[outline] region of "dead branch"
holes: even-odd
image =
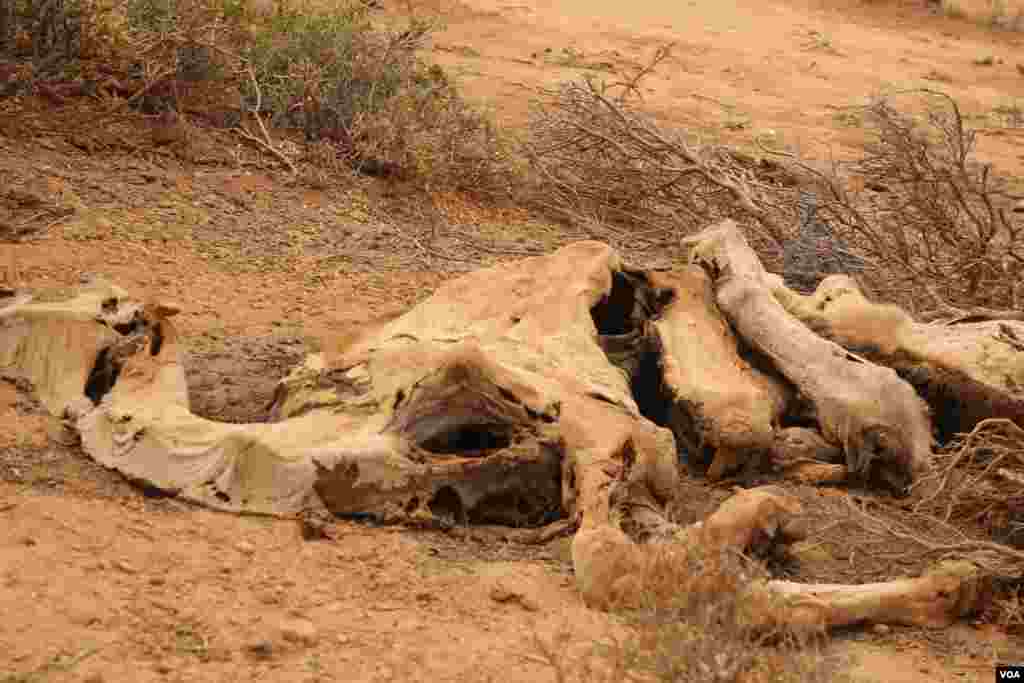
[[[261,117],[260,112],[262,104],[262,91],[251,64],[247,64],[246,69],[256,96],[256,102],[250,111],[259,126],[261,136],[254,135],[242,121],[234,130],[240,137],[269,152],[288,167],[293,174],[297,174],[297,169],[294,164],[275,144]]]
[[[1019,578],[1024,570],[1024,552],[1003,544],[987,540],[972,538],[959,529],[934,517],[912,513],[902,513],[901,517],[918,521],[914,525],[884,519],[867,511],[863,504],[859,505],[852,497],[847,497],[845,501],[850,511],[855,514],[862,529],[876,535],[909,542],[920,548],[921,555],[931,558],[967,560],[981,568],[990,576],[1013,578]],[[941,538],[930,539],[914,529],[918,526],[923,526],[926,521],[938,525],[942,532]]]
[[[968,434],[962,435],[943,452],[936,455],[936,470],[920,482],[920,486],[930,493],[915,504],[915,512],[934,514],[946,524],[955,518],[975,521],[990,520],[990,526],[1007,527],[1012,524],[1012,517],[1024,508],[1024,491],[1019,486],[1024,477],[1024,429],[1009,419],[989,419],[981,422]]]
[[[636,70],[634,74],[608,84],[609,89],[619,88],[622,92],[617,99],[621,101],[625,98],[635,96],[643,98],[639,86],[642,80],[653,73],[660,64],[671,57],[671,52],[674,44],[670,43],[658,47],[651,59]]]
[[[1013,198],[1007,179],[974,158],[976,132],[968,127],[955,100],[943,93],[922,89],[895,94],[922,96],[924,123],[893,106],[889,97],[860,108],[874,137],[860,158],[848,163],[835,163],[831,173],[818,172],[789,153],[759,145],[764,152],[783,157],[812,176],[822,197],[821,211],[836,234],[874,264],[865,275],[875,292],[916,312],[921,310],[921,299],[913,293],[925,290],[937,309],[926,313],[928,318],[986,315],[1016,318],[1024,302],[1024,221],[1008,210]]]
[[[919,318],[928,322],[940,322],[945,325],[949,325],[996,320],[1011,320],[1024,321],[1024,310],[1000,309],[994,309],[980,306],[967,309],[956,307],[945,301],[939,293],[935,284],[929,283],[923,288],[936,304],[936,309],[919,314]]]
[[[637,83],[669,55],[667,48],[657,52],[649,65],[633,76],[602,84],[592,79],[564,84],[557,91],[547,91],[535,110],[526,152],[531,164],[545,184],[536,194],[538,203],[571,221],[584,214],[611,225],[629,226],[644,225],[653,229],[649,244],[657,249],[675,241],[680,232],[689,233],[715,220],[730,217],[742,220],[756,230],[755,241],[765,251],[778,250],[787,239],[792,190],[772,182],[765,171],[724,147],[688,143],[685,135],[663,130],[637,109]]]

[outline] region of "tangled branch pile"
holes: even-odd
[[[837,167],[831,176],[819,175],[820,189],[827,199],[822,208],[838,234],[858,248],[875,266],[869,276],[877,292],[919,314],[932,309],[936,315],[957,315],[979,307],[1020,310],[1024,305],[1024,222],[1010,209],[1014,199],[1008,179],[974,158],[976,133],[966,125],[958,104],[947,95],[929,90],[916,91],[924,113],[918,116],[896,109],[890,100],[878,100],[863,110],[873,139],[860,159]],[[931,300],[923,308],[920,293],[929,293]]]
[[[849,520],[856,528],[859,535],[876,539],[863,546],[895,544],[902,549],[889,555],[909,564],[925,563],[948,557],[965,558],[984,570],[988,578],[987,596],[983,604],[984,619],[1017,633],[1024,633],[1024,584],[1021,577],[1024,570],[1024,550],[1004,533],[978,530],[986,526],[985,514],[998,515],[1014,508],[1019,516],[1021,487],[1018,483],[1015,488],[983,485],[984,492],[977,496],[965,495],[967,490],[959,485],[954,489],[947,488],[916,506],[922,512],[908,512],[890,505],[882,505],[878,511],[870,512],[865,505],[848,500]],[[969,478],[969,470],[962,472],[956,469],[960,465],[951,459],[938,474],[943,477],[951,476],[959,481]],[[956,501],[964,514],[943,522],[941,509],[947,509],[950,501]],[[981,519],[965,513],[972,504],[983,511]]]
[[[688,234],[721,218],[734,218],[751,227],[748,237],[761,254],[777,253],[793,232],[796,193],[782,181],[777,163],[758,162],[724,146],[693,144],[684,134],[661,129],[642,111],[638,83],[670,55],[668,46],[659,50],[651,62],[636,73],[608,83],[591,79],[563,84],[559,89],[545,93],[534,110],[526,153],[543,189],[533,196],[542,207],[566,219],[603,227],[603,232],[590,235],[638,249],[658,249],[677,244],[680,234]]]
[[[1011,207],[1015,199],[1009,178],[975,159],[975,132],[968,127],[956,102],[942,94],[921,90],[923,114],[915,117],[884,98],[865,108],[865,120],[872,141],[859,158],[822,173],[788,152],[761,147],[767,158],[757,159],[725,147],[695,142],[694,136],[661,128],[642,110],[638,83],[670,55],[664,47],[645,68],[605,83],[590,79],[564,84],[558,90],[545,93],[534,114],[526,151],[541,187],[533,194],[536,204],[571,222],[588,226],[590,235],[639,251],[672,248],[681,237],[719,218],[733,218],[745,225],[750,242],[771,269],[779,270],[781,251],[814,254],[814,263],[800,262],[808,291],[834,270],[817,252],[822,252],[813,235],[800,230],[800,190],[813,190],[828,253],[847,252],[845,272],[858,271],[861,284],[881,298],[899,303],[921,317],[948,318],[981,313],[989,317],[1019,317],[1024,303],[1024,224]]]
[[[935,515],[944,521],[959,524],[980,524],[997,540],[1024,549],[1024,430],[1012,421],[1003,419],[989,419],[978,424],[969,434],[959,435],[940,453],[935,456],[936,472],[920,484],[926,489],[932,488],[931,492],[917,504],[917,510]]]

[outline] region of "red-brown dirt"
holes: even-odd
[[[58,431],[24,389],[0,377],[0,682],[19,681],[543,681],[556,679],[530,643],[535,634],[547,639],[571,626],[576,649],[620,627],[611,617],[585,609],[574,589],[565,538],[539,548],[489,544],[428,532],[339,521],[332,540],[304,541],[295,521],[228,516],[148,495],[54,440]],[[343,186],[313,190],[231,151],[238,143],[222,132],[205,132],[179,145],[141,149],[118,141],[146,131],[97,131],[86,145],[72,129],[77,103],[57,113],[43,101],[0,102],[0,221],[46,224],[37,240],[0,244],[0,286],[62,287],[98,271],[140,297],[157,296],[183,305],[178,321],[187,342],[194,411],[219,420],[260,420],[274,383],[307,349],[343,347],[367,325],[404,310],[453,273],[559,242],[557,231],[514,210],[489,208],[449,193],[411,200],[390,198],[378,181],[355,179]],[[433,57],[460,75],[470,97],[492,105],[504,125],[523,126],[531,89],[612,65],[643,62],[660,43],[676,42],[672,59],[648,82],[647,108],[660,120],[743,146],[762,135],[816,158],[847,153],[863,140],[863,129],[845,107],[886,89],[937,86],[957,97],[982,130],[979,153],[1012,176],[1024,168],[1024,124],[1006,119],[1024,92],[1024,34],[929,14],[923,3],[786,0],[612,2],[608,0],[445,0],[419,12],[440,12],[447,26],[435,41]],[[854,657],[847,669],[857,681],[988,681],[994,660],[1016,653],[1024,661],[1024,643],[986,625],[965,623],[941,634],[899,628],[840,636],[833,651]],[[439,223],[447,228],[443,245],[422,242]],[[408,3],[394,3],[386,12],[408,12]],[[975,64],[990,54],[992,66]]]

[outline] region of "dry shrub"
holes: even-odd
[[[434,188],[469,190],[487,194],[508,194],[512,180],[511,147],[496,131],[488,116],[463,100],[456,85],[439,66],[425,63],[418,54],[436,28],[435,24],[413,18],[403,31],[377,29],[370,19],[368,6],[357,0],[328,11],[278,12],[254,37],[241,54],[252,73],[241,84],[242,94],[251,110],[259,100],[261,110],[276,127],[302,129],[308,143],[328,143],[356,169],[372,175],[398,178]]]
[[[54,0],[50,2],[24,1],[11,4],[8,18],[0,28],[0,36],[6,31],[14,39],[0,44],[9,46],[8,54],[18,58],[28,58],[36,78],[65,76],[72,77],[87,73],[90,67],[99,66],[107,75],[142,70],[147,62],[174,64],[188,59],[187,50],[203,42],[224,43],[223,30],[230,0]]]
[[[890,99],[880,99],[864,109],[864,119],[873,137],[861,158],[846,164],[835,164],[830,176],[820,176],[820,192],[827,198],[822,209],[837,234],[861,252],[873,266],[865,275],[874,292],[919,314],[933,310],[936,315],[957,314],[980,307],[998,309],[1024,307],[1024,230],[1020,216],[1010,211],[1013,199],[1008,179],[975,158],[975,132],[968,127],[956,102],[945,94],[924,90],[914,92],[922,98],[923,114],[917,117],[896,109]]]
[[[29,0],[12,0],[0,8],[0,52],[30,55],[36,60],[47,57],[55,60],[63,56],[70,57],[77,56],[81,50],[83,37],[90,33],[89,28],[103,24],[103,18],[111,8],[112,2],[85,0],[56,0],[52,2],[33,2]]]
[[[916,504],[917,511],[931,513],[947,523],[980,525],[997,541],[1024,548],[1024,429],[1008,419],[989,419],[981,422],[968,434],[959,435],[934,457],[936,471],[917,485],[929,494]]]
[[[403,83],[376,115],[363,114],[356,118],[353,129],[360,158],[382,160],[401,170],[403,176],[416,180],[428,190],[457,190],[493,198],[510,196],[521,181],[522,176],[513,141],[501,132],[486,114],[463,99],[455,85],[441,69],[435,66],[410,83]]]
[[[261,43],[251,52],[260,83],[273,82],[271,89],[263,88],[275,125],[302,128],[308,140],[329,140],[359,169],[374,175],[394,176],[432,188],[466,190],[487,194],[508,195],[513,180],[512,145],[502,137],[486,114],[463,99],[456,84],[441,67],[423,62],[417,53],[434,28],[431,24],[415,21],[408,30],[396,33],[376,31],[364,26],[352,31],[353,21],[337,24],[334,18],[324,17],[326,24],[304,15],[297,20],[306,29],[279,31],[279,35],[288,40],[287,48],[276,49],[272,44]],[[289,37],[300,33],[310,40],[304,46]],[[286,70],[288,78],[272,77]]]
[[[569,221],[593,225],[596,236],[627,244],[633,249],[664,249],[667,245],[676,246],[680,237],[721,218],[734,217],[750,227],[753,246],[763,253],[778,252],[789,235],[795,215],[795,193],[779,181],[777,164],[756,161],[727,147],[694,143],[685,133],[659,128],[642,110],[639,83],[670,55],[668,47],[660,49],[650,63],[631,74],[616,74],[609,80],[588,79],[563,84],[559,89],[544,93],[533,110],[526,150],[537,184],[531,198],[534,204]]]
[[[989,419],[981,422],[968,434],[960,434],[934,456],[935,472],[914,485],[920,496],[913,509],[902,522],[888,521],[855,508],[861,527],[883,537],[896,538],[909,543],[929,558],[965,557],[983,569],[992,582],[989,598],[983,608],[984,618],[1012,631],[1024,633],[1024,485],[1024,429],[1008,419]]]
[[[1019,582],[1003,582],[1003,585],[996,588],[996,596],[989,607],[986,616],[990,622],[998,625],[1009,633],[1020,635],[1024,635],[1024,585]]]
[[[964,466],[970,471],[962,445],[937,456],[943,462],[937,477],[917,485],[931,489],[912,509],[877,499],[845,497],[843,501],[845,509],[836,515],[843,523],[853,525],[858,547],[863,554],[879,547],[893,565],[928,567],[945,560],[969,561],[979,569],[983,578],[981,599],[978,605],[981,619],[1024,633],[1020,628],[1024,621],[1021,599],[1024,588],[1024,550],[1008,545],[1001,531],[987,526],[984,511],[1003,508],[1006,500],[1019,495],[1019,491],[1006,495],[987,489],[988,495],[982,494],[972,501],[966,488],[961,488],[964,477],[955,469]],[[951,501],[964,501],[959,514],[952,514],[948,522],[944,520]],[[973,503],[982,512],[981,516],[967,512]],[[983,443],[975,434],[974,447]],[[951,509],[958,508],[958,502]]]
[[[1018,31],[1024,28],[1024,8],[1018,0],[940,0],[939,8],[943,15],[952,18],[972,21],[995,28]]]
[[[658,547],[646,584],[645,605],[639,609],[616,612],[624,628],[577,654],[570,653],[571,638],[567,634],[552,644],[535,638],[534,650],[555,672],[557,681],[654,681],[695,683],[732,681],[767,682],[842,680],[835,663],[822,654],[823,635],[802,633],[780,624],[767,628],[764,610],[776,607],[750,591],[752,586],[768,577],[764,568],[734,553],[708,554],[699,549],[671,544]]]
[[[604,81],[591,79],[563,84],[559,90],[546,93],[535,109],[526,150],[535,178],[531,202],[575,224],[588,226],[589,235],[635,251],[672,249],[683,236],[722,218],[734,218],[746,227],[750,241],[771,270],[778,265],[777,256],[788,244],[804,237],[798,227],[798,192],[794,186],[810,187],[817,195],[817,216],[826,223],[834,249],[846,248],[867,290],[920,315],[955,317],[984,309],[988,313],[1024,308],[1024,227],[1020,213],[1014,213],[1010,179],[975,158],[975,132],[967,126],[954,99],[928,90],[914,91],[923,98],[923,114],[916,116],[896,108],[891,99],[881,99],[865,108],[863,118],[872,136],[862,156],[850,162],[837,162],[824,174],[789,153],[761,148],[780,162],[757,161],[726,147],[693,142],[685,133],[664,130],[643,113],[637,84],[669,54],[663,48],[649,65],[632,75]]]
[[[214,92],[217,107],[235,101],[233,115],[209,117],[237,130],[242,137],[297,172],[300,165],[324,162],[324,143],[355,168],[377,175],[393,176],[443,189],[470,189],[489,194],[509,194],[515,170],[508,145],[483,112],[465,102],[443,69],[426,63],[418,56],[436,25],[413,18],[403,30],[381,28],[373,21],[368,4],[352,0],[306,6],[281,2],[275,12],[253,0],[55,0],[39,3],[22,0],[0,14],[0,32],[21,36],[17,58],[29,62],[32,77],[21,83],[22,91],[37,88],[56,102],[68,97],[100,93],[131,104],[146,113],[207,114],[211,103],[197,95]],[[300,155],[275,139],[283,129],[301,130],[316,149]]]

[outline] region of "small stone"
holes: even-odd
[[[177,614],[179,609],[178,605],[170,601],[158,599],[152,599],[151,604],[156,608],[165,611],[171,614]]]
[[[891,627],[885,624],[880,623],[876,624],[872,627],[873,632],[877,635],[883,636],[888,635],[891,631]]]
[[[259,600],[264,604],[271,605],[279,604],[282,600],[282,596],[275,590],[269,590],[264,592],[259,596]]]
[[[164,662],[158,662],[154,667],[155,671],[160,674],[165,675],[169,674],[173,672],[173,668],[168,664]]]
[[[290,642],[310,647],[316,645],[318,638],[318,633],[314,624],[308,620],[302,619],[289,619],[282,622],[280,626],[280,632],[283,639]]]
[[[490,598],[496,602],[503,603],[508,602],[515,598],[515,595],[506,585],[499,583],[493,586],[490,591]]]
[[[137,574],[138,570],[134,566],[127,562],[122,560],[114,561],[114,567],[119,570],[127,574]]]
[[[300,521],[300,527],[302,538],[307,541],[332,539],[331,526],[323,520],[314,518],[304,517]]]
[[[254,545],[246,541],[242,541],[235,545],[237,551],[247,554],[253,554],[256,549]]]
[[[149,579],[149,584],[152,586],[161,586],[166,583],[166,579],[163,577],[156,576]]]
[[[495,602],[504,603],[508,603],[513,602],[517,603],[524,609],[531,612],[536,612],[540,610],[540,605],[536,600],[521,590],[510,587],[506,582],[500,581],[493,585],[490,591],[490,596]]]
[[[397,612],[406,610],[406,606],[401,603],[389,602],[380,602],[373,605],[373,610],[384,612]]]
[[[34,538],[30,537],[26,537],[21,541],[25,546],[32,547],[38,544]]]
[[[274,652],[274,645],[268,640],[260,640],[247,645],[245,649],[248,653],[259,658],[270,658]]]
[[[74,624],[79,626],[90,627],[101,622],[101,617],[95,613],[86,609],[74,608],[69,608],[67,612],[69,620]]]
[[[518,595],[517,601],[523,609],[529,612],[538,612],[541,608],[540,604],[532,597],[526,594]]]
[[[351,641],[351,637],[346,634],[340,634],[336,636],[336,641],[341,645],[348,645]]]

